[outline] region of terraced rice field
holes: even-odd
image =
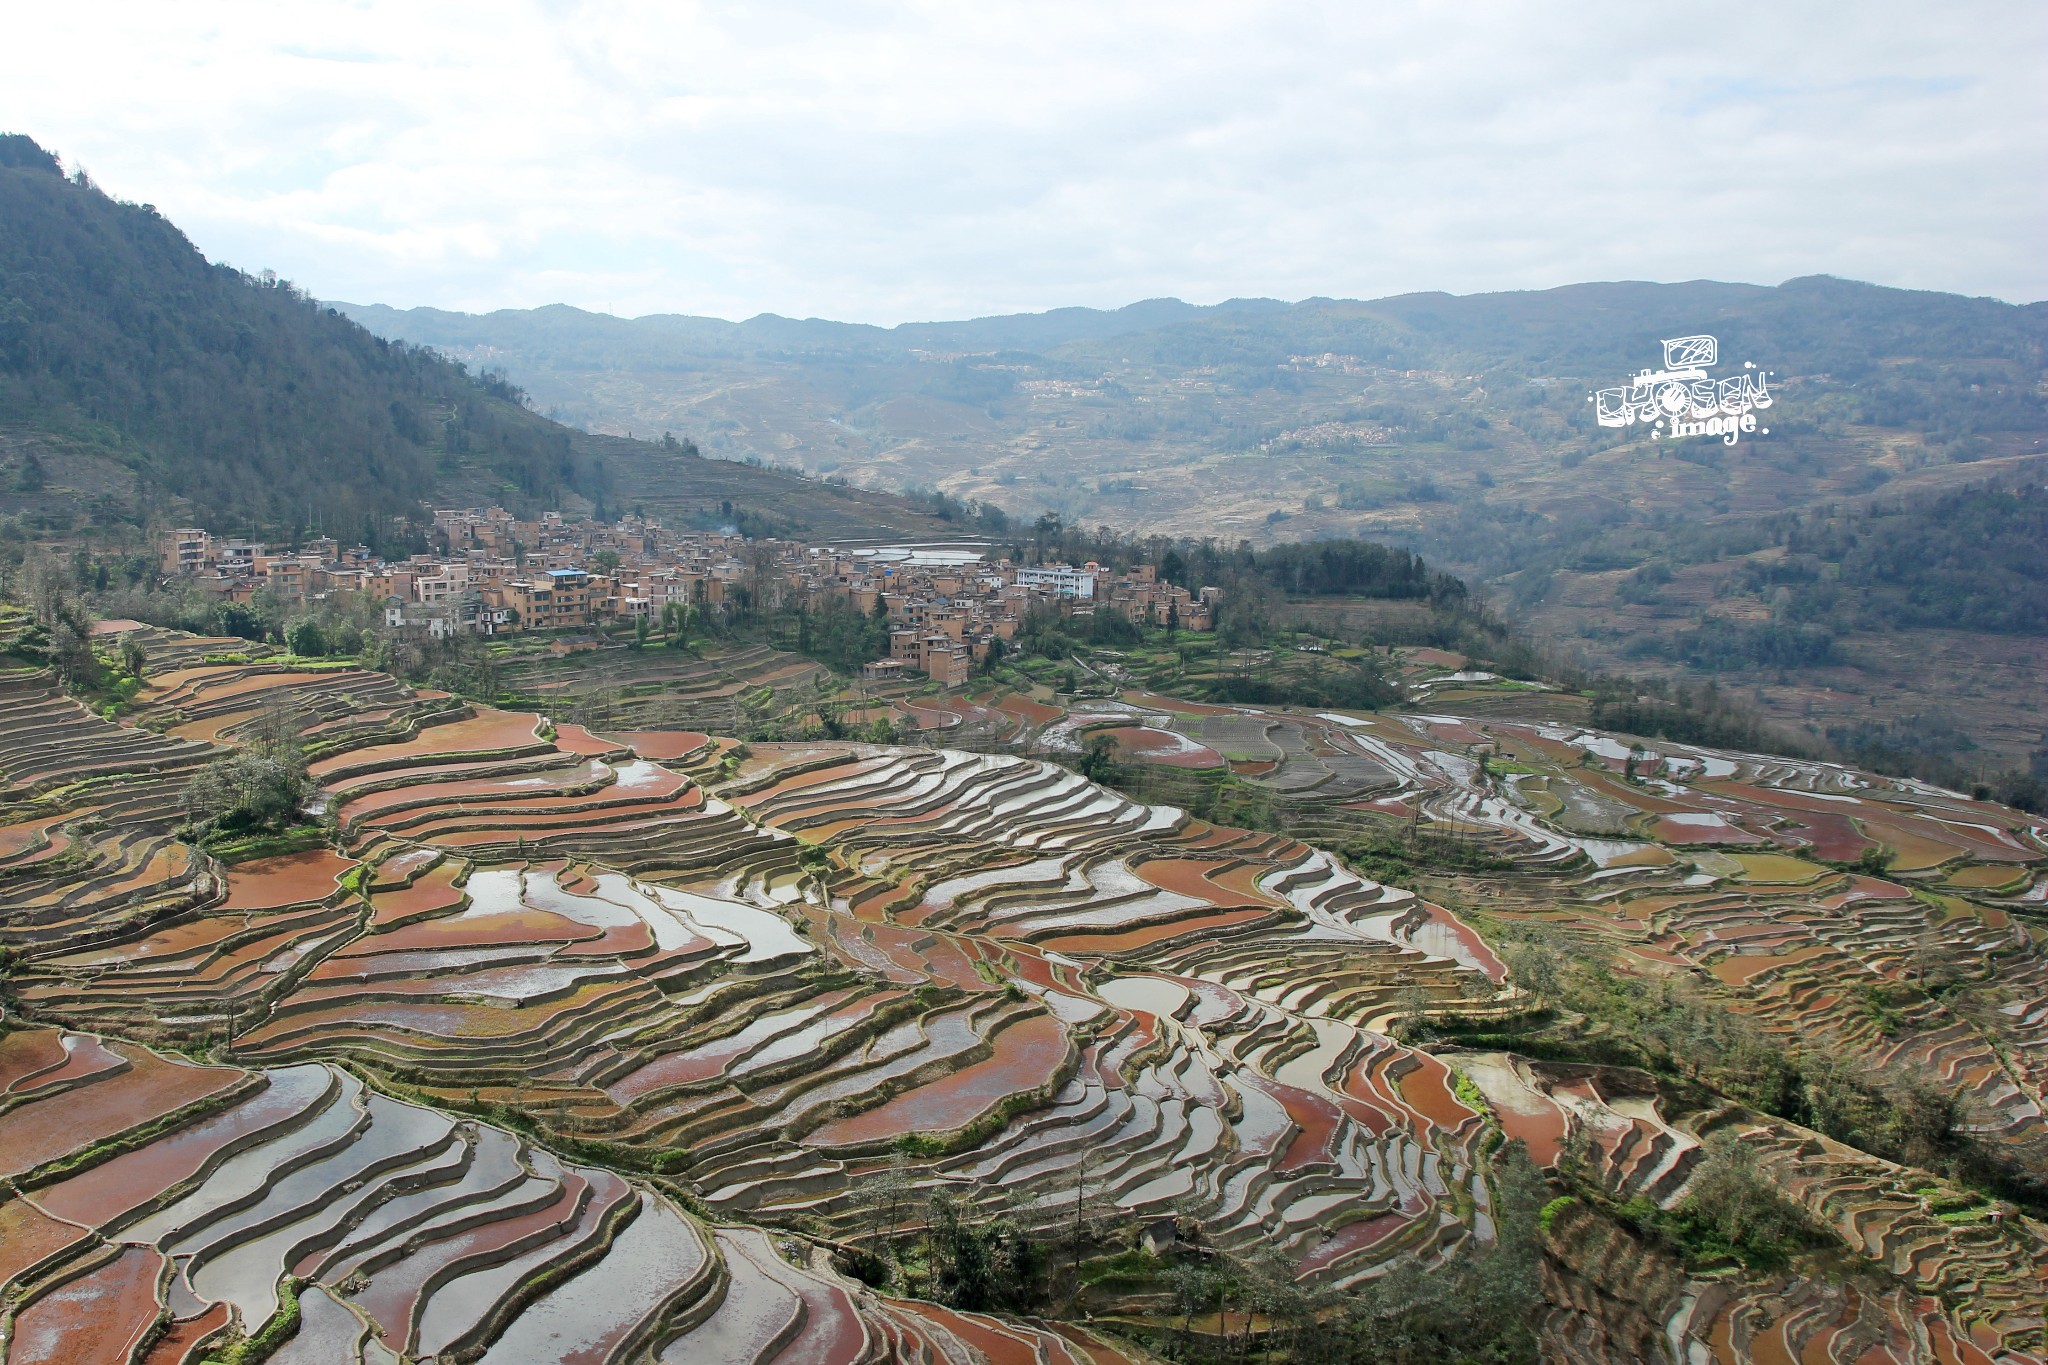
[[[2039,1360],[2048,1238],[2027,1219],[1956,1221],[1928,1211],[1934,1180],[1745,1110],[1687,1111],[1626,1073],[1396,1041],[1397,1020],[1485,1023],[1521,1012],[1527,997],[1468,916],[1365,876],[1299,838],[1218,826],[1095,786],[1032,754],[833,743],[736,747],[634,716],[592,728],[415,693],[375,673],[204,664],[167,644],[138,727],[100,721],[32,675],[0,679],[1,942],[23,955],[13,994],[33,1023],[0,1037],[0,1266],[9,1360],[78,1359],[85,1321],[98,1354],[172,1361],[296,1311],[280,1361],[1113,1361],[1144,1358],[1106,1337],[879,1296],[836,1270],[833,1250],[872,1232],[883,1182],[1051,1229],[1083,1198],[1132,1226],[1196,1226],[1208,1247],[1281,1256],[1304,1281],[1351,1285],[1405,1262],[1433,1265],[1493,1239],[1487,1151],[1507,1135],[1545,1163],[1582,1149],[1616,1193],[1676,1204],[1713,1133],[1732,1133],[1814,1218],[1883,1270],[1882,1285],[1661,1279],[1629,1297],[1592,1291],[1628,1257],[1565,1218],[1545,1339],[1562,1359],[1624,1359],[1613,1302],[1642,1300],[1660,1346],[1684,1359]],[[1022,749],[1107,729],[1131,758],[1241,774],[1341,831],[1375,819],[1456,835],[1512,863],[1527,893],[1485,907],[1491,919],[1562,925],[1660,972],[1684,972],[1771,1030],[1881,1067],[1918,1069],[1965,1097],[1989,1141],[2048,1165],[2048,977],[2034,930],[2044,831],[2009,811],[1843,770],[1675,747],[1637,757],[1608,735],[1490,718],[1260,712],[1133,698],[1072,712],[1016,698],[926,709]],[[332,848],[226,867],[170,838],[185,774],[281,714],[298,717],[335,828]],[[1996,975],[2009,1007],[1964,1018],[1930,996],[1881,1021],[1863,1003],[1872,984],[1909,988],[1930,954]],[[1874,844],[1899,854],[1883,878],[1829,866]]]

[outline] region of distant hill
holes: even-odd
[[[2044,637],[2030,628],[1988,630],[1982,605],[1961,618],[1901,604],[1960,601],[1955,555],[1890,564],[1884,591],[1847,598],[1772,580],[1794,516],[1811,532],[1870,503],[1931,507],[1963,487],[2048,480],[2048,306],[1902,290],[1817,275],[1776,285],[1615,282],[1462,297],[1430,292],[1377,300],[1238,300],[1207,308],[1174,301],[884,328],[764,316],[737,323],[678,315],[623,319],[558,307],[477,315],[338,305],[382,335],[437,347],[473,365],[502,366],[547,411],[590,430],[688,433],[710,454],[772,461],[882,489],[936,488],[1029,518],[1049,509],[1070,523],[1268,543],[1354,535],[1406,545],[1485,588],[1530,634],[1564,641],[1600,667],[1738,682],[1782,721],[1816,728],[1952,726],[2007,756],[2040,747]],[[1768,438],[1660,442],[1595,424],[1587,395],[1659,362],[1664,337],[1715,334],[1724,373],[1748,360],[1773,373]],[[2010,536],[1954,550],[1987,562],[1981,591],[2028,579]],[[1915,524],[1938,539],[1941,520],[1924,516]],[[1841,562],[1853,575],[1869,551]]]
[[[179,516],[224,529],[291,537],[317,526],[342,537],[401,543],[432,501],[456,497],[534,507],[617,508],[629,502],[658,510],[838,535],[947,528],[904,500],[821,486],[777,472],[696,459],[694,447],[636,442],[569,429],[527,410],[521,393],[497,373],[476,374],[431,350],[388,342],[273,276],[255,277],[206,260],[154,207],[113,200],[24,135],[0,135],[0,532],[30,536]]]

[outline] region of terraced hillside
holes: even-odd
[[[1018,697],[898,703],[939,745],[739,744],[634,713],[615,730],[408,689],[375,672],[203,662],[217,644],[156,634],[136,726],[100,720],[32,674],[0,678],[0,942],[11,954],[10,1013],[33,1022],[0,1036],[0,1267],[8,1361],[201,1360],[244,1333],[280,1361],[1138,1361],[1177,1321],[1166,1281],[1090,1280],[1069,1305],[1099,1328],[961,1311],[849,1278],[940,1211],[1055,1236],[1074,1223],[1159,1265],[1261,1259],[1300,1284],[1345,1290],[1405,1267],[1443,1268],[1498,1241],[1495,1148],[1512,1137],[1579,1199],[1546,1215],[1544,1344],[1558,1360],[2041,1360],[2048,1232],[2020,1208],[1705,1090],[1546,1048],[1562,1015],[1530,944],[1562,943],[1689,989],[1777,1038],[1946,1086],[1984,1147],[2016,1167],[2041,1167],[2047,997],[2037,932],[2048,832],[1999,807],[1838,769],[1673,747],[1655,753],[1566,724],[1509,718],[1278,713],[1137,696],[1060,706]],[[323,848],[226,865],[174,838],[182,783],[217,752],[284,726],[299,733],[332,835]],[[1799,1207],[1831,1249],[1772,1270],[1687,1263],[1630,1225],[1682,1207],[1731,1148]],[[1232,827],[1098,786],[1035,754],[1083,748],[1097,732],[1171,784],[1243,783],[1315,837]],[[1373,831],[1464,848],[1463,872],[1406,889],[1371,880],[1335,852]]]

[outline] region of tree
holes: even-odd
[[[140,640],[132,633],[123,634],[119,648],[123,669],[132,677],[139,679],[143,676],[147,663],[147,652]]]
[[[243,751],[223,756],[210,762],[189,780],[183,791],[183,803],[196,821],[212,829],[227,830],[273,828],[287,823],[303,803],[309,787],[305,771],[281,759],[253,751]]]
[[[264,631],[263,625],[257,613],[247,604],[229,601],[218,604],[213,615],[213,629],[217,634],[237,636],[247,639],[257,640],[262,638]]]
[[[294,621],[287,626],[285,633],[286,644],[291,653],[303,657],[324,657],[327,651],[326,635],[319,623],[309,616]]]
[[[1076,764],[1076,771],[1084,778],[1105,786],[1116,784],[1123,776],[1122,765],[1116,760],[1113,741],[1107,736],[1098,735],[1091,738]]]

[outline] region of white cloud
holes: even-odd
[[[1987,3],[1675,11],[1661,6],[1430,4],[679,5],[672,3],[300,3],[66,4],[12,14],[0,66],[0,128],[30,133],[124,197],[156,203],[216,259],[279,270],[323,297],[476,309],[566,301],[586,307],[744,316],[761,310],[884,322],[1176,295],[1194,300],[1525,288],[1610,278],[1777,280],[1814,271],[2015,299],[2048,297],[2048,179],[2039,175],[2048,7]]]

